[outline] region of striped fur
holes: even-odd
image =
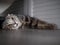
[[[56,24],[51,24],[47,22],[43,21],[33,17],[21,15],[16,17],[14,16],[17,16],[13,14],[13,16],[11,14],[10,17],[13,17],[15,19],[18,17],[19,22],[20,21],[18,24],[19,25],[18,28],[19,26],[23,29],[27,28],[40,29],[45,29],[43,30],[47,29],[52,30],[58,29],[57,28]],[[4,28],[8,27],[6,28],[12,28],[12,25],[10,23],[9,25]],[[17,22],[16,19],[15,21]],[[21,22],[21,27],[20,25]]]
[[[42,29],[46,29],[53,30],[57,29],[57,25],[55,24],[51,24],[41,20],[37,19],[33,17],[27,16],[23,16],[22,23],[22,28],[24,29],[26,27],[31,28]]]

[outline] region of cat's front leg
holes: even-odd
[[[23,23],[21,27],[23,30],[25,27]]]
[[[24,29],[24,26],[22,26],[22,29]]]

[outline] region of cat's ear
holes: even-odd
[[[10,14],[8,14],[5,18],[8,19],[6,18],[10,17]]]
[[[10,14],[7,15],[10,16]]]

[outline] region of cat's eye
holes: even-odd
[[[13,17],[12,19],[14,19]]]

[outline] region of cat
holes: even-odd
[[[13,14],[8,14],[5,19],[4,23],[3,24],[3,28],[7,28],[11,30],[12,29],[16,29],[20,28],[24,29],[27,28],[40,29],[44,29],[45,30],[46,29],[53,30],[57,29],[57,25],[56,24],[52,24],[41,20],[34,17],[26,16],[28,15],[23,15],[17,16]]]

